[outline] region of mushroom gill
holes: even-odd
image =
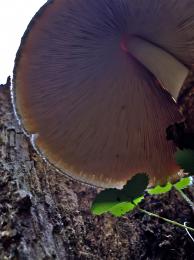
[[[25,130],[30,134],[37,134],[36,143],[38,150],[47,157],[49,161],[69,176],[93,185],[104,187],[120,187],[137,172],[146,172],[150,178],[150,184],[165,182],[173,176],[180,170],[174,161],[175,144],[166,140],[166,128],[170,125],[183,119],[175,100],[194,60],[194,2],[190,0],[157,1],[153,0],[53,0],[44,5],[31,21],[22,39],[15,63],[13,89],[15,108]]]

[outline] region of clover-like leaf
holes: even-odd
[[[122,190],[116,189],[107,189],[99,193],[95,199],[92,205],[91,210],[93,214],[98,215],[108,212],[109,212],[116,216],[122,215],[134,208],[136,206],[132,203],[133,201],[137,204],[141,201],[143,197],[142,196],[144,192],[147,187],[149,180],[147,175],[143,173],[141,173],[136,175],[130,180],[127,183],[123,188]]]
[[[135,205],[130,202],[124,202],[117,204],[108,211],[113,215],[117,217],[120,217],[124,215],[128,212],[132,211],[135,207]]]
[[[98,215],[108,212],[112,207],[118,204],[123,202],[127,202],[127,198],[125,194],[120,190],[116,189],[107,189],[99,193],[93,202],[91,210],[93,214]]]
[[[172,184],[168,182],[165,186],[162,186],[158,185],[155,187],[147,190],[150,195],[156,195],[163,194],[170,191],[172,188]]]
[[[118,217],[122,216],[131,211],[144,199],[144,196],[142,196],[137,198],[132,202],[124,202],[117,204],[110,209],[109,210],[110,213],[115,216]]]
[[[134,204],[137,206],[144,198],[144,196],[142,196],[137,198],[133,201],[133,205]]]
[[[194,150],[186,149],[182,150],[178,150],[175,154],[175,158],[177,163],[184,171],[185,172],[191,175],[194,175]]]
[[[123,187],[123,191],[127,196],[127,198],[131,201],[139,197],[143,194],[147,187],[149,182],[149,178],[148,178],[147,174],[143,173],[139,173],[132,177],[132,179],[128,181],[126,185]]]
[[[187,178],[183,178],[174,184],[172,185],[177,189],[184,189],[191,185],[193,181],[192,178],[193,177],[185,177]]]

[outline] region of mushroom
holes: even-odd
[[[15,63],[13,86],[13,98],[16,111],[23,126],[29,135],[36,136],[35,143],[37,148],[48,161],[71,177],[95,186],[106,187],[121,187],[129,179],[138,172],[146,172],[150,178],[150,185],[163,183],[177,176],[180,169],[173,158],[176,148],[174,144],[166,139],[166,127],[184,119],[179,110],[176,101],[179,91],[185,80],[194,61],[194,0],[173,0],[169,1],[141,0],[53,0],[46,3],[38,12],[29,25],[22,39]]]

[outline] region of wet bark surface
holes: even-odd
[[[11,104],[8,84],[0,87],[0,259],[61,259],[131,259],[135,260],[146,259],[163,259],[167,260],[194,259],[194,244],[184,229],[165,223],[161,220],[145,215],[137,210],[121,218],[116,218],[108,214],[101,216],[92,216],[90,209],[91,203],[97,192],[96,189],[69,179],[49,165],[35,152],[29,140],[23,133],[15,118]],[[141,207],[160,215],[182,223],[186,221],[190,226],[194,226],[194,217],[191,209],[175,190],[161,196],[147,196]],[[183,111],[192,110],[193,104],[183,106]],[[194,192],[191,187],[186,192],[193,199]],[[194,118],[190,115],[190,129]],[[190,98],[193,94],[189,92]]]

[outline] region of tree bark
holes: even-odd
[[[57,171],[40,157],[33,148],[28,139],[23,133],[15,118],[11,104],[8,84],[0,87],[0,259],[27,259],[31,260],[38,259],[96,259],[155,259],[194,259],[194,246],[192,241],[185,231],[156,219],[146,216],[137,210],[121,218],[116,218],[108,214],[97,217],[92,216],[90,209],[91,203],[97,192],[96,189],[69,179],[63,174]],[[182,223],[185,221],[194,226],[193,213],[189,207],[176,192],[174,191],[159,197],[147,197],[141,207]],[[189,196],[194,196],[191,188],[187,192]]]

